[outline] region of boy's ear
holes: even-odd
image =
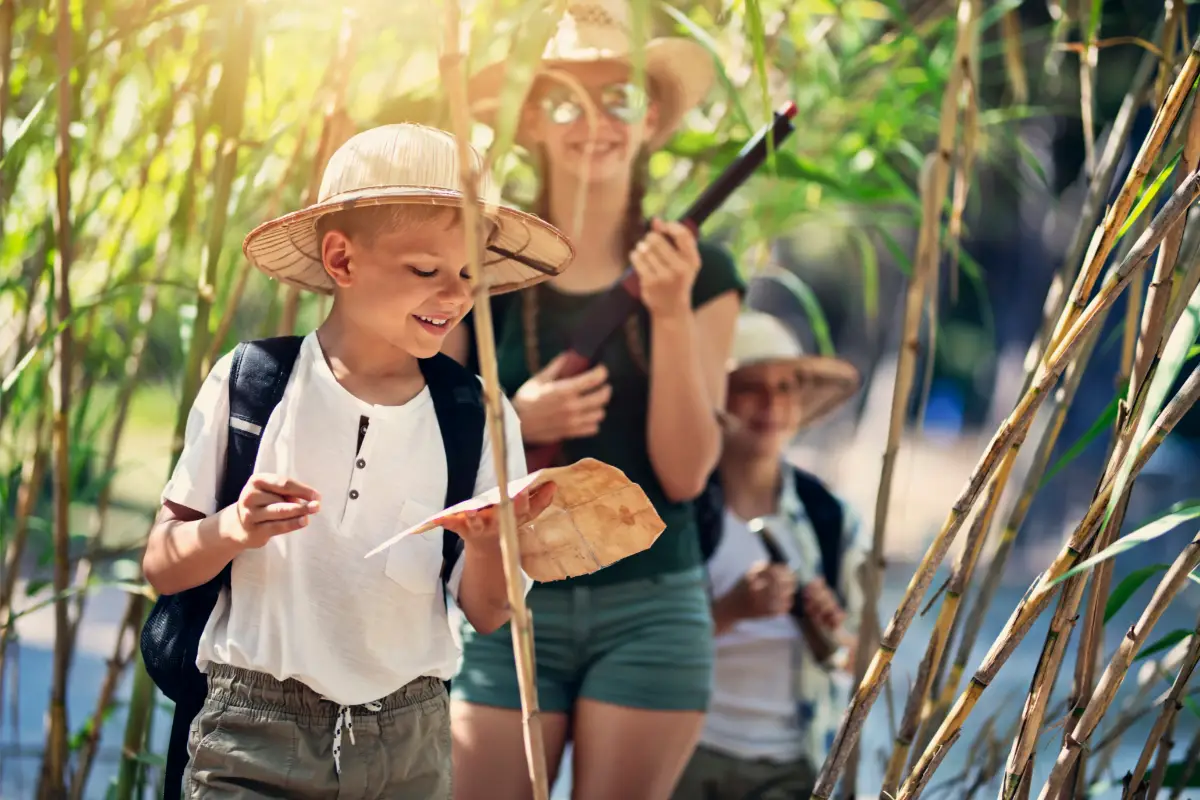
[[[348,286],[351,280],[351,258],[353,246],[348,237],[342,232],[335,229],[327,232],[321,243],[321,253],[323,265],[327,273],[337,285],[343,287]]]

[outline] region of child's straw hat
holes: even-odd
[[[743,368],[759,363],[791,363],[804,380],[802,393],[803,423],[807,427],[834,410],[855,395],[861,385],[861,374],[853,364],[841,358],[806,354],[796,336],[787,325],[774,315],[756,310],[743,310],[737,320],[731,355],[726,369],[731,374]]]
[[[325,168],[316,204],[259,225],[244,239],[243,250],[249,260],[267,275],[294,286],[324,294],[332,293],[333,283],[323,267],[315,222],[325,214],[360,207],[393,204],[417,204],[460,208],[463,203],[456,139],[442,130],[409,123],[376,127],[353,136],[334,152]],[[496,191],[477,151],[471,149],[477,172],[481,173],[479,203],[482,214],[497,226],[485,253],[480,277],[493,295],[524,288],[561,273],[575,255],[569,240],[553,226],[535,216],[498,204]]]
[[[632,63],[637,47],[634,41],[628,0],[587,0],[570,4],[546,46],[539,69],[543,72],[565,66],[602,62]],[[658,128],[646,143],[652,150],[662,146],[678,126],[686,112],[699,103],[715,80],[715,69],[711,55],[698,43],[681,37],[659,37],[646,42],[642,51],[646,79],[654,84],[658,112]],[[504,84],[507,61],[500,61],[483,68],[470,81],[471,110],[481,122],[493,126],[500,93]],[[518,130],[517,142],[526,144]]]

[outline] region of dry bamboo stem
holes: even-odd
[[[909,777],[910,782],[923,771],[927,770],[938,750],[942,749],[952,733],[961,728],[985,689],[1019,644],[1030,627],[1045,608],[1056,589],[1054,582],[1074,565],[1098,528],[1112,495],[1115,480],[1109,480],[1060,552],[1014,611],[966,689],[958,698]],[[1159,415],[1139,450],[1130,470],[1131,479],[1143,467],[1169,433],[1200,396],[1200,368],[1196,369]],[[907,783],[900,788],[899,800],[913,799]]]
[[[871,663],[870,669],[851,699],[851,709],[865,701],[869,685],[880,678],[882,667],[890,662],[941,562],[986,482],[1016,441],[1025,435],[1035,414],[1064,368],[1102,316],[1133,277],[1145,264],[1167,230],[1200,195],[1200,175],[1194,173],[1169,199],[1145,233],[1132,248],[1130,254],[1114,271],[1113,278],[1088,305],[1039,369],[1039,376],[992,439],[963,490],[951,509],[946,521],[920,563]],[[813,797],[828,798],[838,776],[837,771],[845,759],[841,751],[855,745],[861,729],[849,730],[844,719],[817,782]],[[948,732],[945,722],[938,731],[943,738]],[[931,753],[927,749],[922,761]]]
[[[950,640],[966,586],[981,552],[996,504],[985,501],[977,509],[973,523],[949,581],[929,643],[910,691],[893,750],[886,769],[882,791],[893,795],[902,779],[912,743],[917,732],[922,712],[929,701],[934,668],[939,664]],[[1014,459],[1006,458],[989,482],[986,494],[991,497],[1007,481]],[[1016,445],[1011,452],[1016,452]]]
[[[1066,312],[1060,319],[1051,341],[1052,348],[1058,345],[1070,327],[1082,312],[1115,242],[1120,229],[1132,208],[1137,196],[1177,117],[1200,70],[1200,39],[1196,40],[1163,105],[1158,109],[1150,130],[1139,151],[1118,196],[1104,218],[1098,238],[1094,238],[1084,266],[1072,290]]]
[[[61,1],[57,5],[56,35],[58,74],[57,164],[55,288],[57,321],[62,328],[56,339],[53,424],[54,480],[54,553],[53,586],[59,600],[54,604],[55,636],[47,744],[38,796],[50,800],[65,796],[69,732],[66,703],[69,662],[68,640],[70,621],[65,593],[70,580],[69,561],[70,524],[69,513],[71,478],[69,457],[71,381],[73,370],[72,356],[70,278],[72,235],[70,205],[71,144],[69,131],[72,112],[71,66],[74,34],[69,4]]]
[[[1198,619],[1179,670],[1160,712],[1154,724],[1133,770],[1129,787],[1139,787],[1150,764],[1150,759],[1160,741],[1173,723],[1177,712],[1182,706],[1182,696],[1200,657],[1200,619]]]
[[[883,637],[874,661],[868,660],[879,623],[878,605],[886,562],[884,556],[888,515],[894,471],[913,383],[920,337],[920,324],[929,278],[935,274],[939,256],[942,211],[949,188],[951,159],[956,137],[960,88],[971,70],[970,53],[978,18],[977,0],[959,0],[957,34],[952,68],[943,93],[937,149],[927,157],[921,176],[922,221],[906,300],[903,335],[893,392],[888,438],[883,455],[875,508],[871,551],[863,573],[863,608],[855,660],[856,698],[865,698],[863,683],[871,672],[877,680],[881,674],[880,655],[884,653]],[[852,764],[847,781],[847,793],[853,792],[857,770],[857,732],[844,741],[847,724],[854,715],[847,713],[815,788],[814,797],[827,798],[831,796],[841,768],[849,760]]]
[[[1170,800],[1178,800],[1191,779],[1200,760],[1200,730],[1198,730],[1191,741],[1183,761],[1184,768],[1180,777],[1171,791]]]
[[[1046,783],[1039,796],[1039,800],[1049,800],[1058,796],[1077,754],[1087,741],[1114,698],[1134,658],[1168,605],[1188,580],[1188,574],[1200,564],[1200,534],[1198,534],[1176,559],[1156,589],[1151,600],[1138,621],[1126,634],[1101,678],[1082,716],[1064,745]]]
[[[476,346],[483,383],[495,472],[500,489],[499,513],[501,550],[509,604],[512,610],[511,629],[523,715],[525,746],[534,800],[547,800],[549,793],[548,779],[535,673],[532,616],[525,603],[524,582],[520,566],[516,520],[508,490],[508,471],[505,429],[492,323],[489,291],[480,271],[482,242],[477,187],[482,161],[469,149],[470,116],[460,43],[461,20],[458,0],[446,0],[443,51],[439,59],[439,70],[447,95],[458,153],[458,163],[464,198],[464,225],[474,300]]]
[[[1154,767],[1151,776],[1147,794],[1148,800],[1155,800],[1162,788],[1165,778],[1165,774],[1170,762],[1170,755],[1174,745],[1174,733],[1179,714],[1175,713],[1160,744]]]
[[[1017,106],[1024,106],[1028,101],[1028,80],[1025,68],[1021,35],[1020,11],[1015,8],[1003,14],[1002,21],[1003,52],[1006,68],[1006,74],[1012,94],[1012,103]]]
[[[1084,41],[1084,49],[1079,58],[1079,82],[1081,109],[1081,118],[1084,136],[1086,173],[1090,177],[1093,173],[1095,165],[1094,85],[1093,74],[1098,58],[1095,31],[1090,30],[1090,0],[1077,0],[1076,18]]]

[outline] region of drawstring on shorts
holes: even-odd
[[[343,729],[348,733],[351,744],[355,744],[351,711],[352,706],[339,705],[335,720],[333,739],[333,753],[336,773],[340,775],[340,757],[342,741]],[[371,701],[360,706],[371,712],[378,712],[382,710],[382,704],[376,701]]]

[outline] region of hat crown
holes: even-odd
[[[755,310],[742,311],[737,320],[731,358],[731,362],[739,366],[744,366],[754,363],[777,360],[789,360],[804,357],[805,353],[796,334],[784,322],[774,315]]]
[[[554,36],[549,40],[543,54],[544,59],[562,59],[573,60],[628,55],[632,49],[632,29],[629,4],[624,0],[589,0],[585,2],[571,3],[560,20]]]
[[[336,150],[325,167],[317,201],[322,202],[349,192],[385,186],[411,186],[439,191],[462,192],[462,186],[458,148],[453,136],[444,131],[413,123],[400,123],[376,127],[354,135]],[[473,147],[469,147],[476,173],[480,177],[479,198],[486,202],[496,202],[498,198],[481,156]]]

